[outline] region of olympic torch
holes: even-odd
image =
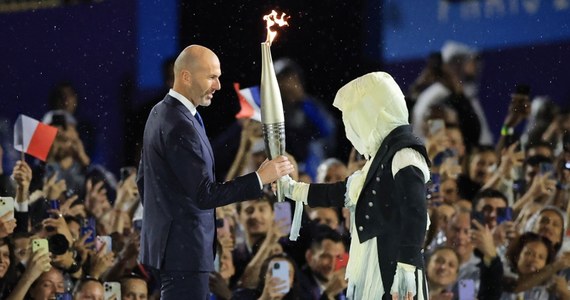
[[[288,25],[284,12],[279,19],[275,10],[270,13],[262,18],[266,21],[267,33],[267,40],[261,44],[262,62],[262,67],[260,88],[261,104],[261,118],[266,152],[269,159],[273,159],[285,153],[285,129],[283,105],[280,92],[273,65],[270,47],[273,40],[278,33],[271,30],[271,27],[276,24],[280,26]],[[277,181],[277,197],[279,203],[285,201],[280,181]]]

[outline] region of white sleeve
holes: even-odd
[[[415,150],[411,148],[405,148],[398,151],[394,156],[392,163],[392,173],[394,178],[398,171],[408,166],[414,166],[421,170],[424,176],[425,182],[428,182],[430,178],[430,173],[429,168],[425,159],[420,153]]]

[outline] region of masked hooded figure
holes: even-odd
[[[347,137],[358,152],[366,157],[367,161],[362,170],[355,172],[345,181],[332,184],[309,184],[296,182],[287,176],[281,179],[284,184],[285,196],[312,206],[344,206],[350,208],[351,235],[350,256],[346,272],[348,282],[347,295],[349,299],[390,299],[397,294],[399,299],[424,299],[428,297],[426,281],[424,277],[422,248],[428,223],[425,183],[429,180],[429,162],[425,148],[419,139],[414,135],[408,121],[408,113],[402,91],[390,75],[383,72],[375,72],[360,77],[348,83],[338,91],[333,105],[341,111]],[[291,236],[295,238],[301,216],[296,210]]]

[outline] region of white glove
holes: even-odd
[[[283,189],[284,196],[292,200],[297,201],[304,202],[302,203],[307,204],[307,200],[309,187],[309,184],[295,181],[288,175],[287,175],[280,178],[281,186]]]
[[[397,263],[396,271],[390,293],[394,298],[394,296],[398,297],[392,299],[412,299],[416,294],[415,268],[415,266],[407,264],[401,263]],[[410,292],[411,297],[407,297]]]

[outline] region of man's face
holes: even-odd
[[[454,150],[460,158],[464,156],[465,152],[465,147],[462,134],[460,130],[457,128],[450,128],[445,130],[448,137],[450,145],[450,148]]]
[[[14,245],[15,257],[17,261],[17,262],[21,262],[29,260],[28,259],[28,254],[31,249],[30,243],[30,239],[26,237],[22,237],[14,240]]]
[[[264,235],[268,232],[271,227],[273,223],[274,213],[270,203],[265,201],[250,200],[252,201],[248,201],[242,202],[242,205],[240,213],[240,220],[241,224],[245,227],[246,232],[251,235]]]
[[[561,238],[564,225],[562,220],[559,214],[553,211],[549,210],[545,210],[539,215],[538,220],[535,224],[534,232],[550,240],[553,244],[557,244],[561,242]]]
[[[451,205],[458,201],[459,200],[459,196],[457,183],[455,179],[449,178],[441,182],[440,189],[441,196],[443,197],[443,202]]]
[[[475,209],[478,212],[482,212],[484,217],[485,224],[489,226],[489,229],[494,229],[497,225],[497,221],[498,209],[503,209],[507,206],[504,200],[500,198],[482,198],[478,203]]]
[[[192,101],[195,106],[209,106],[215,92],[221,89],[221,85],[219,78],[221,75],[221,70],[220,63],[217,56],[212,53],[205,53],[190,71],[190,81],[186,85],[187,94],[190,101]]]
[[[124,282],[122,288],[122,300],[143,300],[147,299],[148,295],[147,289],[147,285],[145,281],[141,279],[129,279]]]
[[[458,257],[454,252],[447,248],[437,251],[430,257],[427,268],[428,280],[430,283],[434,283],[439,286],[448,286],[453,284],[457,280],[459,265]]]
[[[84,284],[79,292],[75,294],[74,300],[103,300],[104,298],[104,289],[102,284],[98,282],[94,281],[89,281]]]
[[[339,222],[337,213],[331,208],[319,207],[311,210],[309,217],[311,220],[315,220],[320,224],[326,225],[335,230],[337,229]]]
[[[64,293],[64,280],[63,276],[59,270],[52,268],[47,272],[43,273],[36,281],[33,288],[29,291],[34,300],[35,299],[40,300],[55,299],[55,293]]]
[[[347,176],[347,167],[342,164],[334,164],[329,167],[325,176],[324,181],[326,183],[336,183],[334,182],[344,181]]]
[[[331,240],[326,239],[321,242],[321,247],[316,249],[310,248],[307,252],[306,258],[309,266],[314,275],[322,281],[327,282],[331,278],[334,271],[336,260],[344,254],[345,250],[344,246],[342,242],[335,243],[335,242]]]
[[[481,153],[475,154],[472,159],[470,165],[469,175],[471,180],[482,185],[484,184],[487,178],[492,172],[491,168],[495,165],[495,167],[497,163],[497,159],[496,154],[490,151],[486,151]]]
[[[451,247],[456,250],[459,255],[463,257],[468,255],[473,250],[471,240],[471,219],[469,213],[457,213],[451,220],[448,225],[446,232],[447,242],[447,246]]]

